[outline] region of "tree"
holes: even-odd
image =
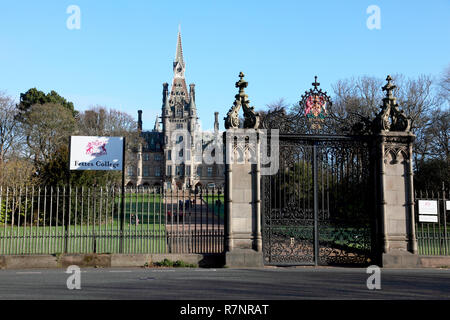
[[[137,130],[137,123],[130,114],[113,109],[108,109],[102,106],[95,106],[77,115],[77,120],[78,132],[85,135],[112,136],[124,136],[134,141],[139,136]]]
[[[16,145],[20,142],[21,138],[20,131],[20,124],[14,119],[18,112],[15,107],[15,103],[11,97],[5,95],[4,93],[0,92],[0,166],[5,160],[8,152],[13,152]]]
[[[38,166],[50,160],[62,144],[68,144],[69,140],[69,136],[73,133],[76,123],[70,110],[58,104],[51,103],[40,105],[39,104],[31,106],[23,123],[23,127],[26,138],[27,145],[30,149],[36,165]]]
[[[371,119],[373,119],[378,112],[383,96],[381,88],[383,84],[383,80],[375,77],[363,76],[362,77],[338,80],[332,87],[334,92],[333,101],[333,111],[340,117],[345,118],[350,114],[354,114],[360,117]]]
[[[24,186],[32,184],[36,182],[35,176],[36,170],[35,166],[27,159],[21,159],[16,157],[12,157],[0,165],[2,174],[0,181],[0,186],[6,186],[13,187]]]
[[[448,108],[450,104],[450,64],[444,71],[438,84],[438,90],[440,101],[440,103],[444,105]]]
[[[22,117],[29,111],[32,106],[37,104],[42,105],[47,103],[58,104],[70,111],[74,117],[77,113],[74,108],[73,103],[68,101],[62,97],[56,92],[52,90],[51,92],[47,94],[35,88],[31,88],[26,92],[20,94],[20,103],[16,106],[20,113],[20,117]]]

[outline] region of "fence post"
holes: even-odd
[[[445,184],[446,183],[442,182],[442,197],[443,201],[442,204],[443,210],[443,214],[444,234],[444,247],[443,245],[444,253],[442,254],[446,255],[449,254],[448,242],[447,227],[447,222],[446,218],[447,214],[446,197],[445,190]]]

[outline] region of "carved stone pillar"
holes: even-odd
[[[379,225],[379,238],[382,251],[382,265],[387,267],[392,266],[397,266],[401,267],[414,266],[417,264],[417,242],[415,234],[413,186],[412,151],[412,146],[415,136],[409,132],[382,132],[377,136],[378,144],[377,142],[378,154],[377,177],[379,189],[378,209]]]
[[[392,78],[387,77],[388,84],[382,88],[387,94],[383,101],[382,109],[374,121],[374,136],[376,140],[375,148],[377,157],[376,168],[377,196],[377,209],[378,225],[377,229],[378,246],[381,250],[379,258],[383,267],[412,267],[418,264],[417,247],[417,242],[415,234],[413,181],[412,148],[415,137],[410,131],[410,119],[399,109],[392,92],[395,87],[391,82]]]
[[[224,134],[225,152],[225,213],[226,217],[225,234],[226,265],[230,267],[263,267],[261,227],[260,194],[260,145],[258,128],[259,124],[259,117],[249,105],[244,89],[248,83],[243,80],[244,75],[240,72],[240,79],[236,84],[240,91],[235,97],[235,101],[225,120],[225,126],[227,130]],[[239,120],[238,111],[242,106],[244,113],[244,121],[242,125]]]

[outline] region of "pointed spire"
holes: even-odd
[[[178,62],[184,69],[185,66],[183,56],[182,46],[181,35],[181,27],[179,24],[178,36],[176,52],[175,56],[174,67],[175,67]]]

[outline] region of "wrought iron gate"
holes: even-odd
[[[279,136],[279,169],[277,174],[262,177],[263,250],[265,265],[322,265],[345,264],[365,264],[371,262],[373,202],[373,191],[371,187],[369,144],[367,137],[287,134]]]

